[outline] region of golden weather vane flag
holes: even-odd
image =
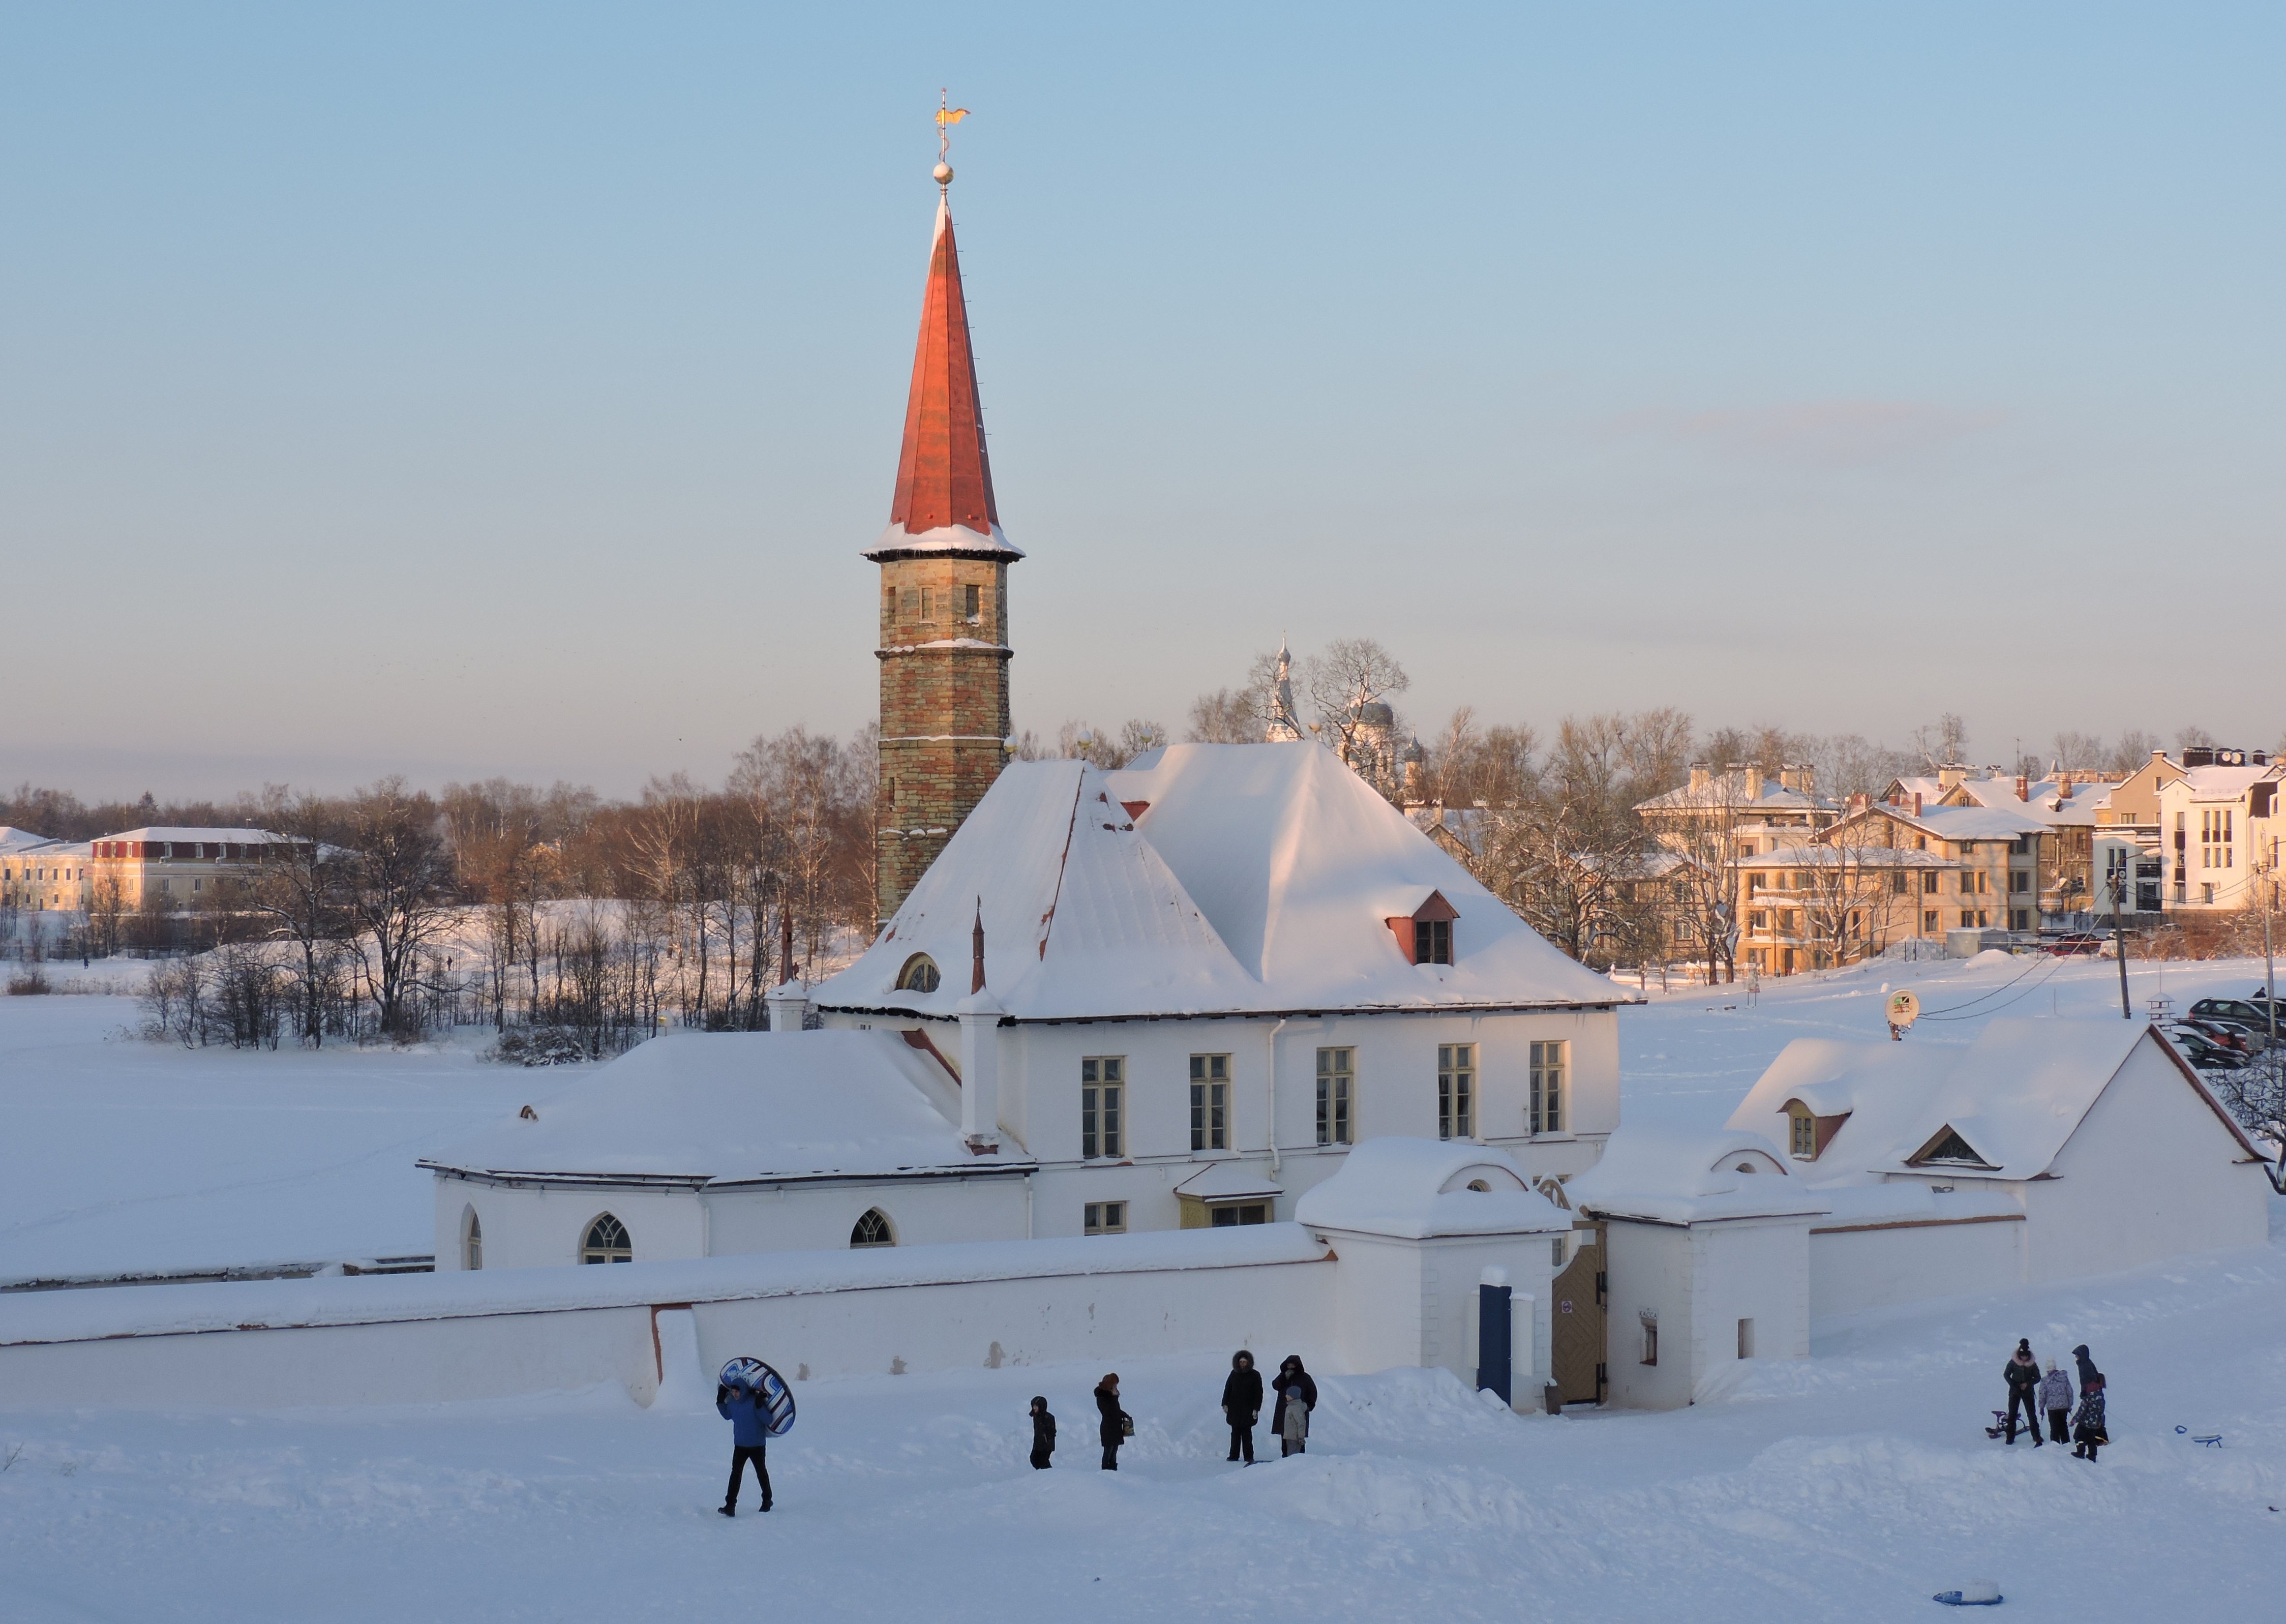
[[[939,160],[934,175],[942,192],[954,176],[947,159],[950,138],[950,129],[969,115],[968,108],[950,108],[948,92],[941,88],[940,106],[934,116],[939,133]]]

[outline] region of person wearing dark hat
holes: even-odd
[[[2003,1368],[2010,1399],[2006,1421],[2006,1441],[2012,1446],[2016,1436],[2018,1411],[2020,1407],[2036,1448],[2044,1443],[2038,1413],[2038,1391],[2043,1375],[2026,1339],[2020,1339],[2017,1348]]]
[[[1030,1413],[1034,1432],[1029,1461],[1033,1468],[1041,1470],[1049,1469],[1055,1445],[1056,1429],[1055,1417],[1049,1412],[1044,1396],[1036,1396],[1031,1399]]]
[[[2084,1344],[2076,1346],[2072,1351],[2076,1362],[2078,1384],[2084,1390],[2091,1379],[2100,1375],[2092,1360],[2087,1345]]]

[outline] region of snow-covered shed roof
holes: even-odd
[[[1676,1224],[1749,1218],[1823,1215],[1831,1206],[1791,1174],[1769,1139],[1757,1133],[1731,1128],[1712,1133],[1693,1133],[1623,1126],[1610,1137],[1596,1164],[1567,1182],[1564,1192],[1574,1209],[1595,1215]]]
[[[812,993],[824,1008],[950,1016],[966,990],[971,926],[981,900],[989,988],[1013,1019],[1039,1020],[1324,1010],[1610,1005],[1626,1000],[1611,984],[1550,946],[1322,745],[1292,743],[1248,745],[1177,745],[1140,764],[1109,773],[1075,761],[1010,763],[863,956]],[[1452,965],[1412,965],[1386,925],[1435,891],[1455,911]],[[916,952],[937,964],[941,984],[926,993],[897,986]]]
[[[970,1153],[953,1123],[928,1097],[944,1081],[938,1060],[885,1030],[825,1029],[786,1034],[676,1034],[644,1043],[536,1110],[536,1119],[509,1118],[424,1157],[422,1166],[481,1175],[723,1183],[771,1179],[887,1175],[948,1168],[972,1171],[1000,1161]]]
[[[2042,1177],[2139,1043],[2156,1044],[2198,1097],[2253,1155],[2253,1147],[2200,1083],[2148,1025],[2106,1020],[1994,1019],[1967,1047],[1799,1038],[1782,1052],[1729,1120],[1733,1128],[1769,1132],[1785,1143],[1788,1102],[1797,1100],[1814,1116],[1847,1116],[1813,1163],[1798,1169],[1811,1184],[1860,1183],[1933,1167],[1961,1177],[2019,1180]],[[1967,1154],[1949,1143],[1955,1135]]]
[[[1412,1239],[1462,1235],[1559,1232],[1572,1227],[1570,1218],[1533,1188],[1515,1160],[1504,1149],[1474,1143],[1391,1136],[1367,1139],[1348,1151],[1339,1172],[1305,1193],[1295,1208],[1295,1221],[1307,1227]]]

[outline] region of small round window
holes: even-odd
[[[940,972],[934,961],[926,954],[918,952],[908,958],[900,972],[896,984],[898,989],[926,993],[935,992],[941,982]]]

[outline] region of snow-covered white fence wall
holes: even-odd
[[[2020,1215],[1996,1215],[1949,1222],[1880,1223],[1812,1230],[1809,1249],[1810,1312],[1817,1319],[1889,1305],[2000,1290],[2022,1281],[2025,1224]]]
[[[1249,1345],[1336,1348],[1343,1280],[1329,1248],[1297,1225],[1283,1224],[1132,1236],[707,1258],[669,1263],[28,1294],[0,1300],[0,1387],[14,1402],[255,1407],[431,1402],[580,1387],[615,1380],[648,1405],[663,1376],[658,1313],[690,1308],[706,1367],[745,1352],[810,1377],[1078,1359],[1102,1360]]]

